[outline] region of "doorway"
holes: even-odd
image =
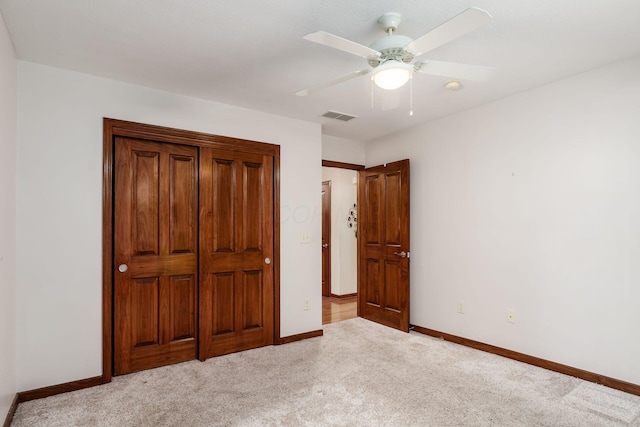
[[[331,323],[357,317],[357,182],[358,170],[363,170],[364,166],[337,162],[323,161],[323,181],[322,185],[323,197],[323,239],[322,243],[323,267],[323,311],[322,324]]]
[[[103,375],[107,383],[111,376],[196,358],[201,360],[218,355],[276,343],[279,337],[279,147],[275,145],[110,119],[104,119],[103,237]]]

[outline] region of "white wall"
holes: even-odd
[[[372,142],[367,147],[367,165],[409,157],[411,161],[411,323],[487,343],[631,382],[640,385],[640,342],[638,338],[640,289],[640,79],[640,58],[620,62],[541,87],[395,135]],[[516,324],[506,323],[507,308],[516,310]],[[456,314],[457,301],[464,302],[466,314]]]
[[[285,336],[321,329],[321,293],[315,281],[308,278],[321,276],[321,245],[300,245],[300,232],[310,232],[313,241],[321,241],[321,223],[312,217],[322,202],[318,189],[321,178],[321,131],[318,125],[82,74],[20,61],[18,65],[19,98],[18,103],[18,344],[18,389],[25,390],[101,375],[101,330],[102,117],[107,117],[281,144],[281,335]],[[303,311],[305,298],[311,301],[311,311]]]
[[[350,210],[357,201],[357,185],[352,182],[357,178],[357,171],[330,167],[322,167],[322,181],[331,181],[331,293],[337,295],[357,293],[357,240],[353,229],[347,227],[347,220]]]
[[[351,140],[328,135],[322,135],[322,160],[326,160],[363,165],[365,161],[365,143],[360,141]]]
[[[3,17],[0,12],[0,180],[0,420],[4,420],[16,392],[16,311],[15,307],[16,295],[16,157],[17,138],[16,134],[17,120],[17,63],[12,43],[8,34]]]

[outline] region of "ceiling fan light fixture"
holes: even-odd
[[[372,79],[378,87],[387,90],[394,90],[403,86],[412,76],[414,70],[412,65],[393,60],[389,60],[376,68],[373,72]]]

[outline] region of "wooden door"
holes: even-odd
[[[273,344],[274,313],[273,248],[273,158],[267,155],[202,148],[200,155],[200,345],[199,356],[201,360],[214,356]]]
[[[328,297],[331,293],[331,181],[324,181],[322,184],[322,295]]]
[[[358,259],[358,314],[362,317],[407,332],[409,331],[409,269],[410,253],[409,230],[409,159],[370,168],[359,172],[358,195],[358,206],[362,208],[358,213]]]
[[[197,209],[198,203],[197,180],[197,148],[118,137],[115,142],[114,249],[114,374],[122,374],[192,359],[196,357],[197,339]]]

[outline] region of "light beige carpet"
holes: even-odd
[[[632,395],[416,333],[405,334],[361,319],[354,319],[324,326],[325,336],[280,346],[273,346],[211,359],[205,362],[194,361],[114,378],[110,384],[20,404],[15,415],[13,426],[325,426],[582,426],[640,426],[640,397]]]

